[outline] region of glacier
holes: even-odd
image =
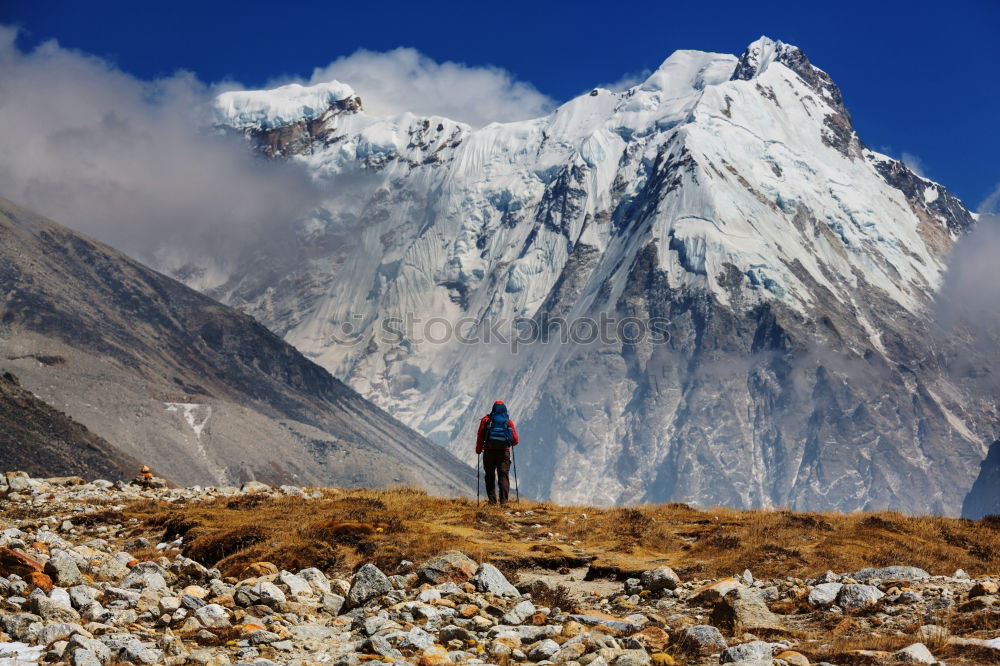
[[[477,416],[497,398],[507,402],[527,440],[518,449],[523,487],[529,494],[562,502],[605,504],[651,501],[842,510],[882,508],[956,514],[985,454],[985,398],[949,374],[926,318],[953,243],[975,220],[949,190],[866,146],[857,135],[837,85],[796,47],[763,36],[739,55],[678,50],[641,84],[621,92],[595,88],[540,118],[474,127],[442,117],[410,114],[372,116],[345,82],[220,95],[215,122],[244,136],[264,157],[299,162],[329,196],[308,220],[288,220],[281,240],[263,239],[212,295],[249,313],[380,406],[471,464]],[[433,320],[480,335],[497,321],[581,320],[599,315],[668,321],[668,342],[614,340],[589,344],[468,344],[454,336],[436,343],[409,331],[386,337],[386,321]]]

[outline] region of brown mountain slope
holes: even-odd
[[[468,492],[474,477],[467,466],[374,406],[249,317],[204,296],[110,248],[0,198],[0,355],[26,388],[164,476],[182,484],[234,484],[251,478],[276,483],[324,483],[353,486],[418,485],[449,494]],[[39,356],[63,359],[59,364],[39,363]]]
[[[61,412],[46,404],[21,387],[16,377],[5,371],[0,377],[0,470],[23,470],[34,476],[80,476],[89,480],[100,478],[111,480],[127,479],[138,471],[139,463]]]

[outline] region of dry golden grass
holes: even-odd
[[[749,568],[757,577],[814,576],[828,569],[844,573],[868,566],[903,564],[922,567],[936,574],[948,574],[960,567],[974,576],[1000,573],[1000,523],[935,517],[914,517],[892,512],[866,514],[798,513],[783,511],[698,510],[679,504],[602,509],[523,501],[510,509],[533,514],[514,516],[470,500],[435,497],[418,490],[328,490],[317,500],[254,494],[193,503],[142,502],[126,507],[123,518],[139,518],[140,530],[155,530],[168,540],[184,535],[184,554],[233,576],[251,562],[264,560],[289,569],[314,566],[330,571],[348,571],[368,560],[392,571],[402,558],[417,562],[448,548],[460,549],[478,561],[491,561],[507,573],[532,565],[553,568],[590,564],[592,575],[625,575],[661,564],[672,566],[684,579],[719,578]]]

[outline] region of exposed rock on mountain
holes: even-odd
[[[89,479],[125,480],[139,471],[139,463],[61,412],[49,406],[21,387],[16,377],[7,371],[0,374],[0,470],[23,470],[35,476],[78,476]],[[58,365],[63,359],[43,357],[35,361],[44,364]]]
[[[987,456],[981,465],[980,473],[964,501],[962,508],[962,517],[977,520],[987,515],[1000,515],[1000,441],[995,441],[990,448]]]
[[[219,122],[244,133],[263,154],[296,160],[308,168],[331,195],[314,217],[297,222],[279,244],[268,238],[214,295],[252,315],[388,411],[471,463],[471,425],[495,398],[507,401],[526,439],[518,451],[523,489],[535,496],[570,502],[686,501],[692,503],[850,510],[879,507],[957,514],[982,457],[996,398],[975,394],[943,366],[945,356],[925,322],[952,244],[974,219],[948,190],[867,147],[856,133],[837,85],[796,47],[762,37],[739,56],[677,51],[643,83],[623,92],[598,89],[568,102],[545,118],[473,128],[441,117],[369,116],[348,86],[331,84],[296,92],[307,97],[337,91],[327,109],[287,103],[282,91],[233,92],[219,111]],[[540,327],[559,317],[583,327],[609,319],[614,334],[591,342],[582,327],[563,345],[557,330],[538,336],[550,344],[466,344],[522,321]],[[246,120],[236,110],[263,101],[282,121]],[[632,317],[657,335],[627,336],[613,325]]]
[[[469,491],[473,479],[471,470],[355,393],[252,319],[81,235],[0,199],[0,353],[25,388],[167,478],[186,484],[232,484],[250,479],[283,482],[378,486],[408,482],[451,494]],[[59,363],[44,363],[43,358],[60,358]]]

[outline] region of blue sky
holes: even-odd
[[[1000,185],[1000,80],[996,37],[1000,32],[1000,2],[993,0],[878,2],[746,2],[566,3],[544,2],[347,2],[251,3],[7,0],[0,3],[0,23],[20,27],[18,46],[26,51],[53,37],[64,47],[99,56],[139,79],[154,79],[186,69],[208,84],[231,79],[252,87],[291,77],[309,78],[314,69],[359,50],[388,51],[402,46],[416,49],[433,60],[502,68],[557,102],[594,87],[654,68],[673,51],[682,48],[738,53],[761,33],[799,46],[840,85],[861,137],[872,147],[912,161],[928,176],[945,184],[973,208]]]

